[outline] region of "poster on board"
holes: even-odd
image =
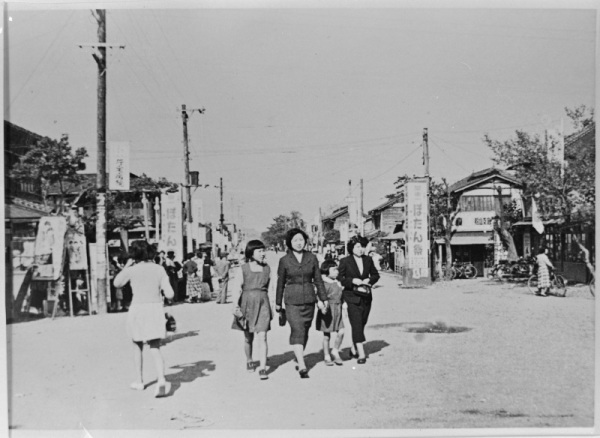
[[[35,280],[47,280],[56,281],[60,276],[62,271],[65,240],[65,235],[67,226],[65,217],[57,216],[49,216],[40,218],[35,244],[34,257],[34,264],[38,266],[33,278]]]

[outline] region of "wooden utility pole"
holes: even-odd
[[[424,128],[423,135],[423,160],[425,171],[425,177],[429,177],[429,160],[428,139],[428,128]]]
[[[221,176],[220,181],[220,223],[221,233],[223,233],[224,229],[224,216],[223,195],[223,179]]]
[[[183,253],[188,253],[194,251],[192,237],[192,218],[191,191],[191,186],[189,166],[189,153],[188,132],[187,125],[188,115],[186,109],[186,105],[182,104],[183,137],[184,139],[184,166],[185,178],[186,212],[186,234],[187,238],[186,251]]]
[[[189,147],[188,136],[187,121],[189,117],[188,112],[192,113],[197,110],[200,114],[204,114],[205,110],[204,108],[187,110],[186,105],[182,103],[182,116],[183,126],[184,148],[185,178],[186,208],[186,215],[187,219],[186,223],[187,247],[186,253],[193,251],[192,228],[192,214],[191,191],[191,185],[192,187],[189,165]]]
[[[359,223],[359,232],[361,236],[364,236],[364,191],[363,180],[361,177],[360,182],[360,214],[358,219]]]
[[[97,177],[96,181],[97,195],[96,209],[97,213],[96,226],[96,274],[97,282],[96,287],[98,299],[98,314],[107,314],[107,295],[108,287],[107,283],[106,246],[106,85],[107,81],[106,46],[106,10],[97,9],[93,14],[98,23],[98,43],[97,51],[92,55],[98,66],[97,109]]]

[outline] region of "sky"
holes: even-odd
[[[107,78],[107,141],[128,141],[131,145],[131,172],[184,182],[182,103],[189,109],[205,109],[204,113],[191,112],[188,122],[191,170],[199,171],[199,183],[211,186],[194,190],[193,203],[203,202],[205,221],[217,221],[219,212],[219,179],[223,177],[225,218],[262,232],[276,216],[297,210],[311,223],[320,210],[325,214],[344,203],[349,194],[358,198],[362,178],[365,210],[373,209],[392,191],[398,175],[424,175],[422,140],[424,127],[429,131],[430,176],[452,183],[476,171],[492,166],[491,153],[482,140],[486,133],[500,141],[511,139],[517,129],[539,134],[564,124],[567,135],[573,130],[563,108],[595,105],[597,11],[583,8],[591,3],[562,3],[559,9],[452,7],[439,8],[371,7],[372,3],[356,1],[350,9],[325,0],[319,8],[284,8],[282,2],[270,2],[268,7],[227,8],[189,7],[189,3],[131,2],[131,9],[107,7],[107,43],[119,46],[109,50]],[[56,7],[8,2],[4,25],[4,118],[37,134],[54,138],[68,133],[71,145],[88,149],[87,172],[96,172],[97,68],[89,45],[97,42],[97,24],[88,7],[77,3]]]

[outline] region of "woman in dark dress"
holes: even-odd
[[[243,316],[247,322],[246,328],[242,328],[234,321],[232,328],[244,331],[245,339],[244,348],[247,360],[247,371],[254,372],[253,355],[253,343],[255,336],[258,340],[259,358],[260,363],[259,374],[260,379],[265,381],[268,377],[266,367],[268,349],[267,340],[267,333],[270,329],[270,323],[272,319],[272,313],[268,295],[268,290],[270,279],[270,267],[265,262],[265,245],[259,240],[250,240],[246,246],[245,255],[246,263],[241,266],[242,278],[240,296],[234,300],[234,316]]]
[[[364,333],[364,329],[367,323],[369,314],[371,309],[372,297],[370,293],[367,296],[357,293],[355,288],[363,285],[372,286],[379,280],[380,276],[376,268],[372,259],[364,254],[369,241],[361,236],[355,236],[349,240],[347,247],[349,255],[341,259],[339,266],[339,274],[338,279],[343,287],[343,298],[347,305],[348,318],[351,326],[352,342],[358,354],[358,363],[362,364],[366,363],[366,356],[364,348],[365,337]]]
[[[321,311],[327,311],[327,295],[321,275],[317,258],[314,254],[304,249],[308,240],[306,233],[297,227],[288,231],[286,236],[287,254],[280,259],[278,270],[278,279],[276,293],[276,311],[280,312],[284,301],[288,323],[291,328],[290,341],[297,361],[300,378],[309,378],[304,358],[304,352],[308,338],[308,332],[313,320],[315,312],[315,302]]]

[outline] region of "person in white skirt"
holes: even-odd
[[[162,397],[168,394],[170,390],[170,384],[166,381],[164,373],[164,363],[160,348],[161,339],[166,338],[166,321],[161,291],[167,299],[173,299],[174,295],[167,273],[163,267],[154,263],[155,249],[145,241],[133,241],[129,257],[123,270],[117,274],[114,280],[115,287],[121,287],[130,282],[133,294],[133,298],[128,312],[127,323],[127,331],[133,342],[136,380],[130,385],[132,389],[141,390],[145,389],[143,378],[143,345],[148,344],[155,365],[157,376],[157,385],[154,397]]]

